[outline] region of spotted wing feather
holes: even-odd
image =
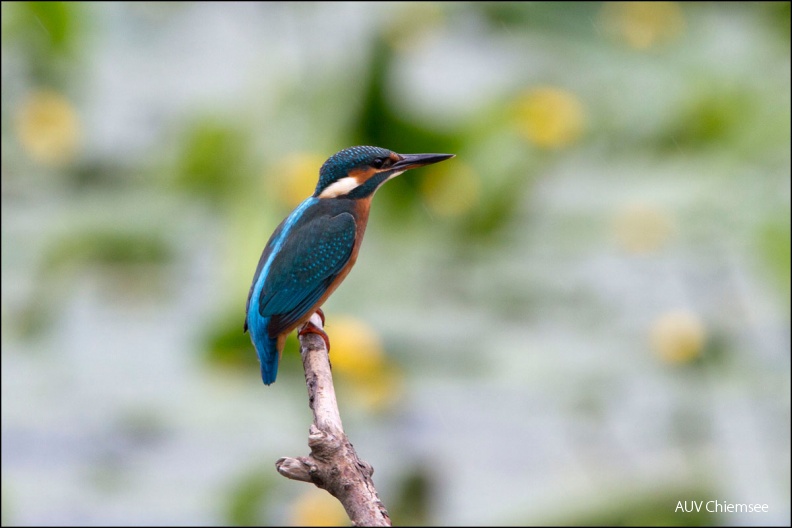
[[[346,212],[334,216],[324,215],[296,228],[275,257],[262,288],[259,300],[259,312],[262,317],[270,317],[268,332],[271,337],[276,336],[298,322],[324,294],[349,260],[355,244],[356,228],[354,217]]]

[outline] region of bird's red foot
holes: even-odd
[[[330,347],[330,343],[328,335],[320,328],[310,321],[307,321],[302,327],[299,331],[297,335],[301,336],[312,333],[321,336],[325,343],[329,355]],[[324,322],[323,314],[319,313],[323,321]]]

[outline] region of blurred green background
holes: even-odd
[[[364,246],[355,269],[325,306],[342,417],[360,456],[373,465],[380,495],[397,524],[790,525],[790,12],[789,3],[76,3],[2,2],[2,521],[4,525],[347,524],[343,511],[327,493],[276,475],[278,457],[305,455],[310,415],[295,338],[288,343],[277,384],[262,386],[254,349],[242,329],[246,296],[261,249],[277,223],[313,189],[323,159],[348,145],[373,144],[404,153],[451,152],[455,160],[400,176],[377,193]],[[675,513],[680,500],[768,504],[768,514]]]

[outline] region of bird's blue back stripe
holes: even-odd
[[[317,198],[309,197],[300,204],[288,217],[278,237],[273,243],[273,248],[259,275],[254,291],[254,295],[255,299],[250,300],[255,303],[256,307],[255,312],[258,312],[258,299],[263,283],[266,279],[269,269],[274,259],[280,250],[291,229],[301,216],[304,210],[319,200]]]

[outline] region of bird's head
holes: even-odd
[[[313,196],[317,198],[342,198],[357,199],[370,197],[384,182],[408,170],[442,161],[455,156],[451,154],[399,154],[383,148],[368,146],[355,146],[343,150],[330,157],[321,167],[319,180]]]

